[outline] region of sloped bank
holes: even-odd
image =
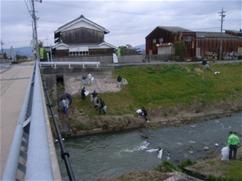
[[[63,137],[73,137],[104,133],[112,132],[116,132],[147,127],[148,128],[154,128],[172,126],[178,126],[184,124],[194,123],[198,121],[204,121],[208,120],[222,117],[231,116],[232,113],[242,111],[242,106],[241,104],[242,100],[238,99],[238,100],[231,103],[225,102],[218,104],[205,107],[196,105],[193,106],[193,110],[189,109],[185,110],[185,109],[175,107],[172,109],[163,110],[159,109],[148,110],[149,114],[149,122],[145,122],[143,118],[139,116],[134,114],[116,115],[108,115],[87,116],[86,114],[74,107],[70,107],[69,114],[68,116],[64,115],[60,113],[61,122],[67,125],[68,129],[62,129]]]
[[[242,77],[241,73],[242,63],[230,65],[215,65],[209,70],[204,70],[200,65],[167,65],[119,68],[102,74],[100,71],[98,75],[96,85],[87,87],[90,92],[94,89],[102,87],[99,94],[108,106],[108,111],[106,115],[99,115],[97,110],[93,107],[88,98],[84,101],[80,99],[79,95],[74,95],[73,99],[73,103],[70,108],[68,116],[60,116],[62,123],[67,125],[64,130],[66,136],[78,136],[90,134],[109,132],[114,132],[143,127],[155,127],[175,125],[225,116],[229,116],[231,113],[242,110]],[[118,74],[128,80],[129,84],[118,91],[114,92],[112,88]],[[143,119],[135,115],[135,110],[143,106],[147,108],[150,122],[146,124]],[[74,86],[77,91],[80,87],[80,82],[76,82],[75,86],[70,84],[69,88]],[[105,85],[100,86],[98,80],[104,80]],[[214,75],[213,69],[222,73],[219,75]],[[67,85],[68,79],[66,79],[65,86]]]

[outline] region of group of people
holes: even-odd
[[[90,95],[90,100],[92,104],[93,102],[94,107],[98,109],[100,115],[101,114],[106,114],[107,110],[107,107],[105,103],[102,98],[98,96],[98,93],[94,90]],[[89,94],[89,90],[88,92],[84,86],[81,90],[81,99],[84,100],[85,100],[85,96],[86,98]]]
[[[86,74],[88,75],[82,75],[81,80],[82,84],[85,85],[89,85],[93,84],[95,79],[93,75],[90,73]]]

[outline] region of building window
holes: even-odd
[[[81,51],[79,52],[69,52],[69,56],[80,56],[89,55],[89,52],[87,51]]]

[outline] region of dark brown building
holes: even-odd
[[[220,42],[222,43],[223,57],[225,57],[231,53],[235,54],[242,53],[242,38],[240,32],[234,31],[230,31],[225,33],[209,32],[196,32],[185,29],[180,27],[170,26],[159,26],[154,29],[151,33],[146,36],[146,55],[163,55],[167,54],[174,55],[176,50],[176,46],[179,42],[183,47],[183,55],[188,58],[199,57],[204,57],[212,55],[217,58],[219,52]]]
[[[240,52],[242,47],[242,38],[240,37],[225,33],[213,32],[196,32],[196,56],[207,57],[211,56],[212,55],[217,59],[219,54],[220,46],[220,42],[222,43],[222,47],[223,57],[225,58],[231,54],[231,53],[235,53],[235,54]]]
[[[174,44],[177,42],[181,42],[181,41],[186,45],[185,48],[185,56],[189,57],[194,56],[195,56],[195,36],[196,36],[195,32],[179,27],[173,26],[157,26],[151,33],[146,36],[146,54],[148,55],[167,54],[165,53],[173,54],[174,52]]]
[[[53,52],[55,57],[70,57],[74,56],[105,55],[112,55],[116,47],[104,41],[104,35],[109,33],[109,31],[103,27],[89,20],[82,15],[72,21],[71,21],[60,27],[55,31],[54,36],[56,45],[53,48]]]

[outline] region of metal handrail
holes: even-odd
[[[28,119],[29,118],[25,116],[29,116],[31,115],[27,115],[28,110],[29,102],[31,98],[31,94],[30,93],[32,90],[34,83],[33,81],[35,72],[35,67],[33,70],[32,76],[29,83],[25,97],[17,123],[16,128],[12,142],[8,156],[5,166],[3,174],[3,180],[16,180],[16,174],[18,163],[19,156],[21,145],[24,130],[23,128],[23,124],[26,119]]]
[[[69,68],[71,68],[71,65],[82,65],[83,67],[84,69],[85,67],[85,65],[96,65],[97,69],[100,65],[100,62],[98,61],[89,61],[73,62],[68,62],[70,61],[62,62],[57,62],[53,61],[55,62],[42,62],[41,61],[40,66],[54,66],[56,68],[57,65],[68,65]]]
[[[51,160],[49,152],[49,148],[48,141],[46,124],[44,108],[44,103],[43,99],[42,88],[40,72],[38,62],[35,68],[35,80],[33,97],[33,101],[31,115],[31,120],[29,136],[28,151],[28,156],[26,170],[26,180],[53,180],[53,175],[51,167]]]

